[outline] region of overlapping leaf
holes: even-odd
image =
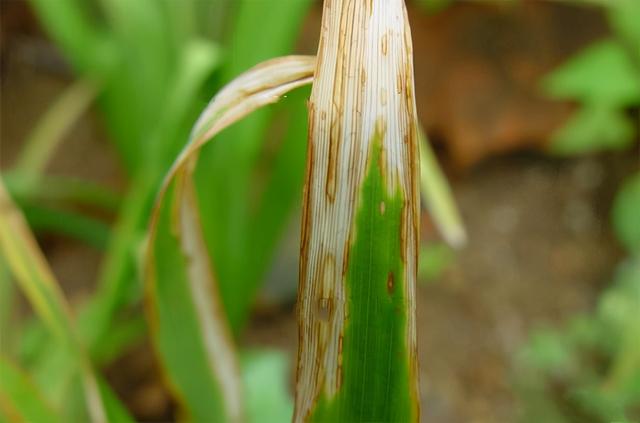
[[[233,81],[218,93],[202,114],[195,126],[190,140],[173,164],[161,188],[152,216],[145,269],[147,293],[147,308],[155,346],[163,363],[170,383],[189,417],[195,421],[238,421],[244,412],[241,402],[242,397],[238,366],[231,337],[216,284],[215,264],[211,263],[203,235],[197,196],[192,178],[200,148],[216,134],[259,107],[275,102],[288,91],[311,82],[315,58],[306,56],[292,56],[271,60],[255,67]]]

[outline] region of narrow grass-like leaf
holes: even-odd
[[[202,114],[195,126],[190,140],[173,164],[162,186],[152,215],[145,267],[147,294],[147,310],[155,346],[159,354],[174,392],[182,402],[189,417],[195,421],[239,421],[243,413],[240,377],[231,336],[219,296],[215,273],[203,236],[198,201],[192,178],[199,150],[208,140],[228,126],[260,107],[276,101],[285,93],[297,87],[310,83],[314,62],[314,57],[292,56],[269,61],[255,67],[233,81],[218,93]]]
[[[9,270],[4,258],[0,255],[0,355],[12,356],[12,353],[15,346],[14,344],[16,332],[12,329],[11,320],[14,307],[15,292],[14,285],[11,280]]]
[[[421,192],[427,208],[434,222],[440,233],[446,242],[453,247],[462,247],[466,242],[466,232],[459,213],[452,195],[451,189],[442,171],[439,166],[436,158],[428,140],[421,132],[420,143],[420,182]]]
[[[85,399],[91,420],[95,422],[103,422],[107,420],[107,414],[105,410],[104,400],[100,394],[95,376],[91,364],[78,340],[72,321],[70,310],[57,283],[24,219],[9,197],[3,185],[0,181],[0,248],[19,285],[42,320],[52,333],[64,347],[67,353],[71,356],[81,372],[84,387]]]
[[[93,81],[81,79],[71,85],[47,111],[34,128],[25,142],[25,146],[17,163],[15,171],[22,175],[24,184],[30,187],[34,186],[38,181],[39,176],[43,173],[45,167],[60,142],[89,106],[95,98],[99,89],[99,84]]]
[[[109,235],[110,228],[106,223],[100,220],[80,214],[75,212],[29,204],[23,206],[25,216],[31,227],[36,231],[48,231],[68,236],[82,241],[95,248],[102,250],[106,247]]]
[[[24,372],[4,357],[0,355],[0,416],[4,415],[8,421],[27,422],[39,423],[40,422],[55,423],[62,422],[61,418],[38,390],[36,386],[32,383]]]
[[[315,78],[309,103],[309,140],[301,241],[299,308],[299,347],[294,421],[351,422],[400,422],[419,421],[418,373],[416,351],[415,298],[419,227],[419,158],[411,41],[405,7],[403,0],[333,0],[325,2]]]

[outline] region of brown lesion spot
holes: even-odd
[[[394,294],[393,293],[395,282],[395,277],[393,272],[391,270],[388,274],[387,279],[387,284],[386,282],[387,288],[387,290],[390,295]]]
[[[384,56],[386,56],[388,51],[388,42],[389,34],[387,31],[381,38],[381,51]]]
[[[330,320],[333,310],[334,305],[332,298],[319,298],[317,302],[316,312],[318,319],[325,322]]]

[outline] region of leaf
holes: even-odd
[[[78,340],[72,321],[70,309],[63,296],[59,287],[23,217],[10,199],[3,185],[0,181],[0,248],[20,287],[36,312],[52,333],[64,347],[67,353],[72,356],[81,373],[84,386],[85,399],[92,421],[97,422],[105,422],[108,416],[105,411],[104,400],[99,393],[96,378],[91,364]]]
[[[147,313],[155,346],[173,389],[189,417],[195,421],[237,421],[243,414],[239,373],[231,336],[221,303],[213,265],[203,238],[198,200],[192,178],[199,151],[204,144],[223,129],[260,107],[276,101],[286,92],[310,82],[315,59],[307,56],[292,56],[271,60],[255,67],[237,78],[219,92],[209,104],[196,123],[189,141],[173,164],[160,190],[152,216],[145,266]]]
[[[279,351],[252,351],[245,353],[242,357],[242,375],[247,407],[247,421],[251,423],[277,423],[290,421],[293,413],[293,401],[287,389],[288,380],[287,376],[289,365],[286,355]]]
[[[626,38],[630,47],[635,49],[636,58],[640,58],[640,52],[638,48],[640,44],[640,25],[637,23],[640,22],[640,3],[635,0],[621,0],[611,1],[603,0],[602,2],[607,8],[609,19],[616,32]]]
[[[436,158],[425,135],[421,132],[421,138],[419,142],[420,154],[420,184],[422,196],[430,215],[443,238],[450,245],[456,248],[463,247],[466,243],[467,235],[449,185],[439,166]]]
[[[581,52],[574,56],[544,79],[543,84],[544,91],[552,97],[566,99],[575,99],[595,106],[599,105],[603,110],[607,105],[611,108],[630,106],[640,104],[640,76],[623,47],[614,40],[606,40],[591,45]]]
[[[601,104],[589,104],[576,111],[569,121],[553,135],[549,146],[550,152],[561,155],[569,155],[589,153],[605,150],[619,150],[630,146],[633,141],[634,127],[622,112]]]
[[[29,379],[25,373],[0,354],[0,418],[4,415],[10,421],[20,421],[37,423],[42,422],[52,423],[63,422],[61,418]]]
[[[107,244],[110,233],[110,229],[108,225],[102,221],[94,218],[85,216],[75,212],[29,204],[23,204],[24,215],[34,231],[44,231],[53,232],[80,240],[93,247],[100,250],[104,250]]]
[[[629,251],[636,253],[640,252],[640,172],[628,178],[618,193],[614,202],[612,213],[613,225],[616,234],[618,238]]]
[[[412,48],[406,11],[403,0],[381,0],[365,1],[334,0],[324,3],[316,73],[309,102],[309,141],[303,206],[298,300],[299,344],[294,422],[418,422],[419,404],[416,341],[415,291],[419,232],[419,154],[417,116],[415,103]]]
[[[10,277],[9,269],[2,256],[0,256],[0,355],[10,356],[14,350],[16,333],[11,322],[15,306],[15,289]]]
[[[98,25],[91,19],[89,10],[80,6],[76,0],[58,0],[54,2],[47,0],[29,0],[30,5],[35,11],[41,24],[49,35],[62,50],[73,65],[82,73],[94,75],[95,70],[101,76],[113,68],[115,58],[112,41],[109,35],[100,30]]]

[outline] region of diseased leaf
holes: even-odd
[[[191,138],[172,166],[160,190],[150,225],[145,267],[147,311],[155,345],[172,387],[188,416],[195,421],[239,421],[243,414],[240,376],[231,336],[222,306],[216,281],[215,263],[211,263],[203,237],[197,197],[192,178],[200,148],[217,133],[258,108],[278,100],[280,96],[297,87],[310,83],[315,58],[306,56],[292,56],[268,61],[255,67],[233,81],[218,93],[204,111],[193,129]]]
[[[417,117],[414,95],[412,47],[404,0],[377,0],[367,1],[333,0],[324,4],[317,68],[309,105],[309,140],[302,223],[299,296],[299,344],[294,422],[417,422],[419,418],[418,374],[416,351],[415,300],[419,228],[419,159]]]

